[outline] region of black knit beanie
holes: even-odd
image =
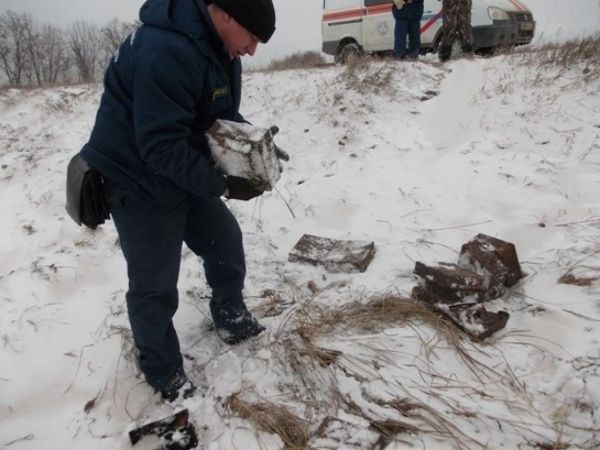
[[[230,15],[241,25],[246,29],[259,38],[261,42],[266,43],[271,37],[275,30],[275,12],[272,0],[212,0],[212,2]]]

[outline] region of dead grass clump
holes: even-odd
[[[529,445],[533,448],[541,450],[566,450],[571,447],[570,446],[559,442],[555,443],[543,442],[530,442]]]
[[[456,442],[458,448],[468,448],[466,441],[472,440],[441,413],[425,403],[409,401],[405,399],[397,399],[390,401],[383,401],[371,398],[370,400],[382,407],[390,407],[396,410],[403,416],[418,421],[427,425],[431,429],[427,432],[432,432],[438,436],[448,438]],[[419,430],[414,427],[417,432]]]
[[[259,318],[269,317],[273,317],[281,315],[289,305],[290,303],[284,301],[281,295],[271,290],[265,290],[261,295],[265,300],[259,305],[252,309],[252,313]]]
[[[562,66],[568,66],[582,62],[587,62],[596,65],[600,62],[600,35],[574,39],[561,43],[550,43],[539,47],[542,54],[541,62],[544,64],[554,64]]]
[[[288,349],[288,355],[291,351],[298,357],[307,356],[314,362],[322,366],[327,364],[327,357],[333,357],[334,363],[340,355],[324,355],[321,348],[313,344],[319,337],[341,331],[376,333],[392,326],[408,325],[414,328],[427,323],[437,335],[422,342],[427,355],[432,354],[440,341],[444,341],[453,348],[473,373],[478,374],[493,370],[473,357],[465,346],[470,339],[468,335],[445,317],[429,308],[426,304],[406,297],[391,295],[383,295],[365,303],[353,302],[341,307],[328,308],[312,303],[297,311],[295,315],[293,329],[302,339],[302,348],[298,348],[297,342]]]
[[[304,309],[302,313],[298,314],[296,331],[305,339],[310,340],[315,337],[328,334],[338,329],[368,332],[377,332],[390,325],[400,325],[415,321],[420,321],[429,324],[441,333],[444,337],[453,342],[462,339],[463,335],[452,323],[430,309],[425,304],[406,297],[389,295],[372,299],[366,303],[353,302],[338,308],[324,308],[313,304]]]
[[[293,414],[284,407],[270,402],[249,403],[234,395],[228,400],[228,407],[236,414],[242,418],[249,420],[265,431],[279,435],[288,448],[293,449],[304,449],[309,439],[309,423]]]
[[[390,62],[382,64],[380,70],[374,70],[372,58],[365,56],[353,60],[347,64],[345,69],[340,76],[340,80],[346,88],[364,95],[384,93],[397,88],[392,82],[392,76],[397,70],[397,66]]]
[[[311,341],[304,340],[305,342],[305,347],[299,352],[303,356],[307,356],[314,360],[316,360],[320,366],[324,368],[328,367],[336,362],[343,353],[337,350],[327,349],[317,346]]]
[[[404,422],[392,419],[388,419],[383,421],[371,421],[370,423],[371,427],[381,434],[386,437],[392,437],[398,434],[407,433],[412,433],[416,434],[420,431],[418,428]]]
[[[272,62],[262,71],[267,72],[287,70],[310,69],[323,66],[327,64],[326,60],[320,52],[312,51],[306,51],[304,52],[298,52],[284,58]]]
[[[323,393],[335,390],[336,383],[330,371],[325,371],[320,369],[327,368],[336,363],[341,353],[334,350],[328,350],[317,346],[310,341],[301,337],[292,335],[291,337],[281,341],[282,350],[281,354],[285,356],[283,364],[290,369],[294,373],[304,389],[300,401],[305,404],[307,408],[318,411],[326,409],[331,406],[331,400],[324,397]]]
[[[594,282],[599,280],[599,277],[577,277],[571,273],[567,273],[559,278],[558,283],[579,286],[583,287],[587,287],[591,286]]]
[[[574,39],[561,43],[550,43],[542,45],[538,47],[527,47],[515,51],[515,53],[521,53],[526,60],[526,63],[538,66],[540,69],[551,68],[558,68],[561,74],[574,68],[580,65],[583,66],[582,73],[582,80],[587,82],[600,79],[600,35],[595,35],[587,37]]]

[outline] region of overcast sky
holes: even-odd
[[[267,46],[261,46],[253,59],[254,64],[262,65],[274,58],[279,58],[300,50],[319,50],[321,45],[320,28],[320,20],[323,0],[274,0],[277,14],[277,32]],[[0,11],[10,10],[31,13],[37,20],[66,26],[76,20],[92,21],[102,25],[114,17],[127,21],[137,18],[138,11],[144,0],[0,0]],[[571,37],[600,31],[600,0],[522,0],[533,12],[538,25],[536,37],[544,40]]]
[[[266,46],[260,46],[256,54],[252,59],[254,64],[263,65],[273,58],[279,58],[301,50],[319,50],[321,46],[320,25],[320,19],[322,11],[322,0],[274,0],[277,17],[277,30],[271,41]],[[127,21],[137,19],[139,9],[145,0],[0,0],[0,11],[10,10],[31,13],[35,19],[44,22],[49,22],[62,26],[67,26],[76,20],[92,21],[102,25],[114,17]]]

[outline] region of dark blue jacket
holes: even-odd
[[[89,141],[82,150],[82,156],[106,178],[123,187],[135,190],[159,204],[168,205],[179,201],[191,194],[201,196],[220,196],[226,188],[225,177],[212,166],[204,133],[218,118],[242,121],[238,111],[241,94],[241,64],[238,58],[231,60],[226,53],[207,12],[205,0],[148,0],[140,9],[140,19],[143,25],[122,44],[109,65],[104,80],[104,89],[94,127]]]
[[[424,10],[424,0],[413,0],[409,3],[405,3],[404,8],[399,9],[392,3],[392,8],[393,16],[397,19],[402,18],[412,20],[421,20]]]

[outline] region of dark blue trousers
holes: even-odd
[[[420,47],[420,19],[397,17],[395,21],[395,25],[394,56],[398,58],[404,58],[408,56],[414,58],[418,58]],[[409,46],[407,51],[407,34]]]
[[[226,318],[237,315],[246,310],[242,295],[245,273],[245,259],[241,231],[237,221],[220,198],[202,198],[190,196],[174,205],[160,206],[134,192],[108,182],[106,188],[109,208],[119,236],[121,248],[127,263],[129,287],[126,297],[129,318],[135,343],[140,352],[139,359],[140,366],[149,384],[160,391],[177,371],[183,371],[183,363],[177,336],[172,320],[178,306],[177,285],[183,242],[203,260],[207,282],[212,289],[211,311],[216,327],[221,326]]]
[[[395,20],[394,41],[394,56],[402,59],[406,57],[417,58],[420,50],[420,23],[424,10],[423,0],[413,0],[405,5],[399,10],[394,4],[392,7],[393,16]],[[409,47],[407,51],[407,34]]]

